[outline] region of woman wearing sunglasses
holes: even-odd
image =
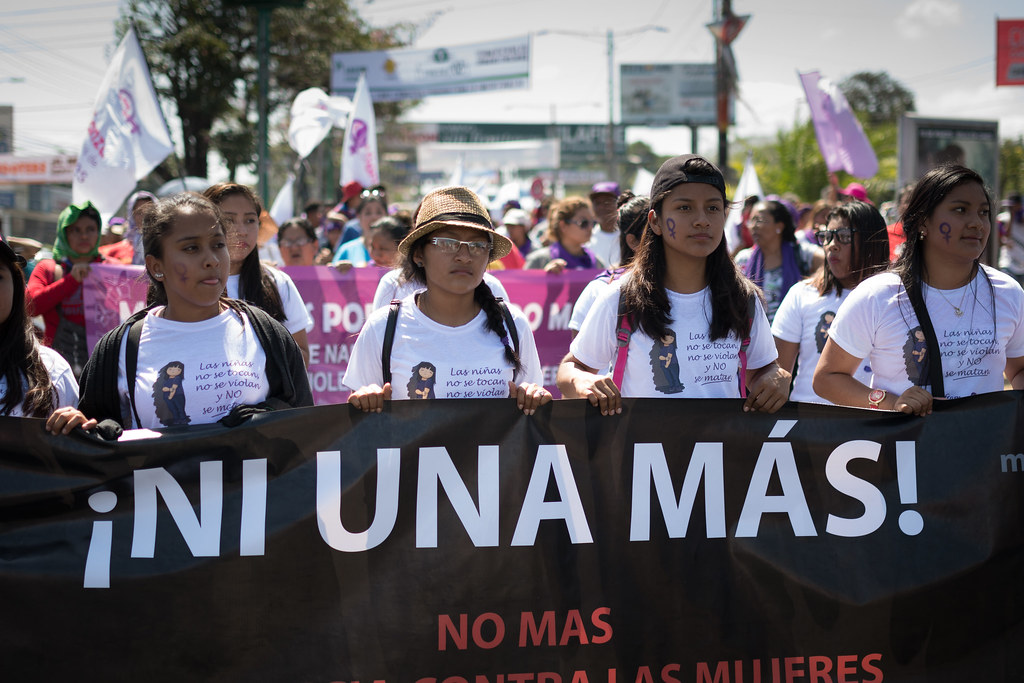
[[[933,400],[1004,390],[1004,376],[1013,389],[1024,389],[1024,292],[1018,283],[998,270],[978,263],[987,246],[992,227],[991,200],[980,175],[960,165],[943,165],[926,173],[916,184],[902,218],[906,244],[891,271],[865,280],[840,307],[814,375],[813,388],[819,395],[839,405],[894,410],[923,417],[932,412]],[[872,373],[870,384],[858,380],[853,373],[868,358]]]
[[[762,289],[765,298],[768,320],[772,321],[780,303],[793,285],[803,278],[816,272],[822,264],[823,258],[821,250],[811,245],[803,244],[797,240],[794,220],[787,207],[778,201],[766,200],[755,205],[748,223],[755,243],[754,247],[740,251],[735,258],[736,265],[741,268],[746,276]]]
[[[378,309],[368,318],[355,343],[343,383],[354,391],[348,402],[365,412],[380,412],[388,399],[481,398],[514,398],[519,408],[529,415],[552,397],[541,385],[542,373],[536,345],[526,317],[495,298],[483,277],[488,264],[510,253],[512,241],[493,230],[487,209],[472,191],[464,187],[445,187],[429,193],[420,204],[414,228],[399,245],[403,280],[425,286],[389,308]]]
[[[826,251],[825,267],[813,278],[795,284],[781,302],[771,327],[779,354],[779,366],[792,373],[798,357],[801,364],[794,380],[790,400],[804,402],[825,402],[812,388],[813,372],[828,337],[828,331],[840,305],[857,285],[866,278],[884,270],[888,264],[888,240],[885,220],[874,207],[864,202],[855,201],[835,207],[828,215],[825,228],[815,231],[816,242]],[[870,371],[866,363],[860,363],[853,376],[865,384],[870,379]]]
[[[586,269],[605,268],[606,264],[589,249],[586,245],[591,239],[596,222],[596,218],[590,202],[586,198],[575,196],[566,198],[554,205],[549,214],[549,225],[547,237],[550,246],[533,250],[527,258],[524,269],[543,269],[547,272],[557,274],[566,269]]]

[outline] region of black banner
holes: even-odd
[[[928,418],[793,403],[774,415],[743,414],[740,400],[626,400],[622,416],[605,418],[583,401],[557,401],[527,418],[505,400],[403,401],[368,416],[339,405],[260,415],[242,427],[199,426],[114,445],[45,434],[41,420],[0,418],[0,679],[15,681],[371,681],[437,683],[851,683],[855,681],[1024,681],[1024,445],[1021,392],[1006,392],[940,403]]]

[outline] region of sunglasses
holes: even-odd
[[[567,222],[577,226],[585,230],[590,228],[596,225],[598,221],[587,219],[579,219],[577,220],[571,220]]]
[[[462,245],[466,246],[470,256],[475,257],[481,256],[487,254],[491,251],[491,243],[487,241],[462,241],[451,238],[436,237],[430,239],[429,243],[437,247],[440,252],[446,254],[453,255],[458,253]]]
[[[845,228],[834,230],[824,229],[815,231],[815,238],[817,243],[821,246],[825,246],[830,243],[833,239],[837,240],[838,244],[846,245],[851,243],[853,233],[857,232],[857,229]]]
[[[364,190],[360,193],[360,197],[364,199],[371,197],[384,197],[384,192],[379,189],[368,189]]]

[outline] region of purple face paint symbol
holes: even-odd
[[[349,152],[354,154],[367,145],[367,125],[362,119],[356,119],[352,124],[352,143]]]
[[[947,223],[940,223],[939,231],[942,235],[944,240],[949,244],[951,232],[951,226]]]
[[[670,236],[673,240],[676,236],[676,224],[672,218],[668,218],[666,221],[666,226]]]

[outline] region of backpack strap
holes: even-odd
[[[126,356],[126,376],[129,401],[136,425],[142,427],[142,422],[137,411],[135,396],[135,385],[140,341],[144,318],[140,318],[130,325],[127,333]]]
[[[616,334],[617,352],[612,376],[615,384],[621,390],[628,353],[629,340],[633,331],[631,317],[626,313],[625,305],[620,292],[617,315]]]
[[[945,398],[943,373],[939,348],[933,325],[924,302],[920,287],[916,288],[916,296],[910,296],[911,288],[907,287],[906,275],[902,280],[905,289],[924,336],[927,350],[927,368],[933,397],[940,398]]]
[[[508,333],[513,345],[517,357],[519,353],[519,340],[518,331],[513,318],[509,309],[502,297],[494,297],[501,311]]]
[[[744,337],[741,341],[739,352],[740,367],[739,378],[739,387],[741,398],[747,397],[746,374],[748,362],[747,351],[751,341],[750,336],[757,307],[757,294],[751,293],[747,302],[747,314],[746,312],[747,326],[746,333]]]
[[[401,302],[401,300],[393,299],[390,305],[381,352],[382,374],[383,384],[391,382],[391,369],[390,360]]]

